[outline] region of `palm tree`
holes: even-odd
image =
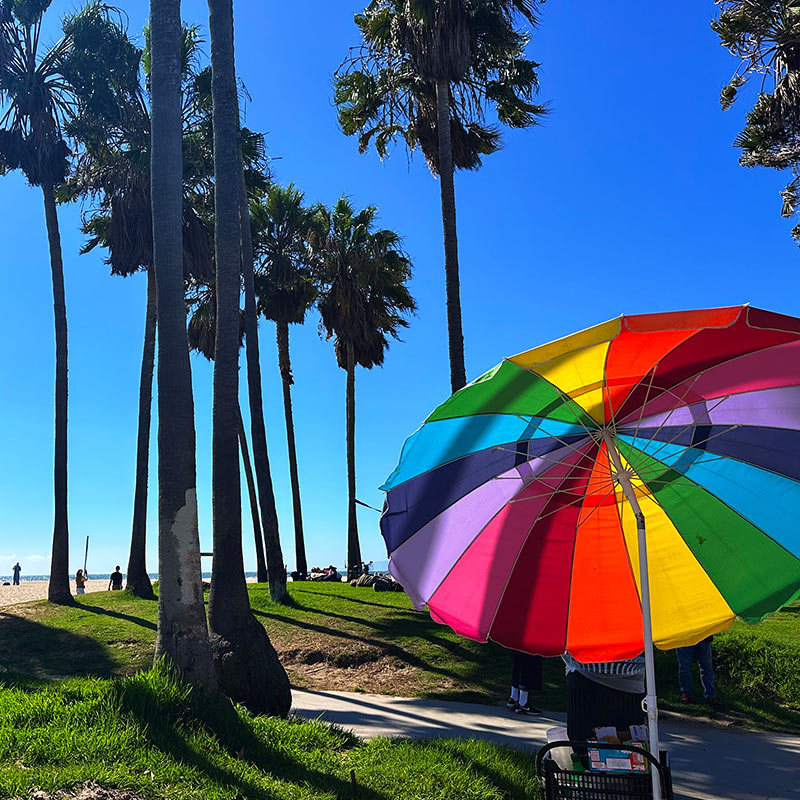
[[[377,209],[371,206],[357,212],[344,195],[331,210],[318,208],[316,229],[312,233],[312,243],[318,264],[320,288],[317,304],[327,339],[333,337],[338,365],[347,372],[346,394],[348,499],[348,529],[347,568],[349,577],[361,566],[361,555],[356,516],[355,433],[355,368],[358,364],[367,369],[383,364],[389,336],[398,338],[399,329],[408,326],[405,316],[415,311],[416,305],[406,285],[411,276],[411,262],[402,249],[400,235],[390,230],[374,230]]]
[[[238,355],[240,342],[241,240],[240,196],[242,167],[239,137],[239,116],[233,40],[233,0],[209,0],[212,74],[214,165],[216,297],[216,329],[214,355],[212,488],[214,553],[209,612],[212,647],[217,678],[224,693],[256,713],[287,715],[291,704],[289,682],[265,631],[250,611],[243,564],[239,467]]]
[[[292,377],[289,343],[289,324],[303,324],[307,312],[316,298],[316,288],[313,273],[313,265],[308,246],[308,235],[314,223],[314,211],[303,206],[304,195],[291,184],[285,188],[273,183],[266,194],[254,201],[251,206],[255,251],[261,266],[255,282],[259,310],[266,318],[276,322],[279,367],[282,380],[284,408],[292,493],[295,536],[296,570],[303,579],[308,572],[305,548],[291,395]]]
[[[244,318],[248,388],[253,451],[262,517],[270,596],[273,601],[283,603],[288,600],[287,579],[279,533],[279,526],[269,459],[263,410],[257,314],[254,281],[254,259],[247,175],[250,170],[240,169],[238,203],[241,249],[241,268],[245,292]],[[243,128],[241,133],[242,153],[246,151],[247,137]]]
[[[736,71],[721,93],[720,102],[723,109],[729,109],[737,97],[738,91],[752,76],[758,80],[759,92],[755,104],[746,115],[746,126],[733,142],[735,146],[741,148],[740,164],[747,167],[762,166],[791,172],[792,178],[782,191],[781,215],[787,218],[795,217],[800,207],[800,5],[796,0],[782,0],[767,2],[763,0],[716,0],[721,14],[710,24],[721,43],[739,62]],[[792,229],[792,235],[800,245],[800,223]]]
[[[212,287],[198,281],[192,281],[187,292],[187,304],[192,310],[188,325],[188,335],[190,348],[204,356],[208,361],[213,361],[216,331],[215,317],[216,313],[216,301]],[[239,409],[238,419],[240,447],[247,485],[255,543],[257,577],[258,583],[265,583],[268,579],[258,502],[243,419]],[[244,326],[240,325],[239,347],[241,347],[244,336]]]
[[[213,689],[216,683],[203,600],[197,510],[194,415],[184,299],[182,223],[183,219],[180,0],[151,0],[150,11],[152,118],[151,147],[151,188],[153,231],[153,258],[158,294],[158,384],[159,569],[159,609],[155,658],[168,657],[190,682]]]
[[[372,0],[364,11],[354,17],[364,44],[354,49],[335,75],[335,96],[341,128],[346,135],[359,134],[359,151],[364,152],[372,141],[381,157],[387,155],[389,143],[399,138],[411,149],[421,147],[432,173],[439,175],[444,239],[448,334],[452,391],[466,385],[461,311],[454,178],[454,169],[477,169],[483,156],[500,148],[499,131],[483,122],[487,107],[494,105],[500,122],[519,129],[536,124],[547,109],[530,101],[538,89],[537,64],[523,57],[529,36],[516,27],[520,17],[533,26],[537,22],[536,0]]]
[[[72,601],[69,579],[69,550],[67,492],[67,413],[68,399],[67,360],[68,354],[66,309],[62,256],[55,193],[67,174],[71,154],[64,137],[64,125],[70,114],[72,101],[71,87],[61,68],[72,44],[71,38],[65,35],[49,48],[41,44],[43,18],[51,0],[29,3],[0,0],[0,174],[20,168],[30,185],[40,187],[43,197],[53,291],[56,351],[54,481],[54,524],[48,597],[51,602],[66,604]]]

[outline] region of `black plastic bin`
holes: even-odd
[[[651,768],[657,770],[661,779],[662,798],[656,800],[674,800],[668,755],[662,751],[657,759],[648,752],[635,746],[597,742],[555,741],[538,750],[536,761],[536,770],[543,793],[544,800],[653,800],[652,773],[606,772],[562,770],[552,758],[547,758],[549,751],[559,747],[570,747],[575,751],[593,749],[612,749],[641,754],[646,758]]]

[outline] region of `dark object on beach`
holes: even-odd
[[[311,570],[310,581],[325,582],[340,582],[341,578],[340,574],[336,568],[332,564],[328,567],[321,570],[316,567]]]
[[[11,582],[6,581],[1,585],[6,586],[12,585],[9,583]]]
[[[403,587],[395,580],[390,576],[382,576],[378,576],[373,586],[373,590],[377,592],[384,592],[389,591],[400,592],[404,591]]]

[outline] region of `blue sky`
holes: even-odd
[[[708,28],[715,4],[685,0],[664,15],[657,4],[625,5],[554,2],[543,5],[541,24],[528,50],[541,64],[542,97],[553,109],[540,129],[504,133],[505,148],[477,171],[456,178],[467,376],[474,378],[506,356],[620,314],[747,302],[798,315],[798,252],[779,213],[783,175],[740,167],[731,144],[742,123],[747,97],[723,114],[716,98],[735,66]],[[403,441],[448,393],[439,188],[418,156],[410,162],[400,148],[383,164],[373,152],[360,157],[355,142],[339,133],[331,97],[331,75],[358,37],[351,18],[358,2],[266,4],[261,0],[236,0],[237,67],[253,99],[247,106],[247,125],[266,132],[278,181],[294,181],[312,201],[331,203],[346,192],[357,206],[379,205],[382,224],[400,231],[416,268],[412,288],[420,309],[401,343],[394,343],[383,368],[357,375],[357,465],[359,498],[380,507],[379,486],[397,462]],[[91,535],[90,571],[106,572],[127,560],[131,522],[138,386],[145,298],[143,277],[111,278],[98,253],[80,257],[79,206],[60,208],[70,339],[70,519],[72,568],[82,565],[84,536]],[[28,575],[48,570],[52,521],[53,344],[51,291],[41,194],[16,174],[0,179],[0,278],[3,288],[0,340],[3,380],[0,400],[0,574],[18,558]],[[346,528],[344,378],[312,315],[305,327],[292,329],[295,414],[309,563],[343,563]],[[273,324],[261,323],[261,347],[268,434],[286,561],[294,565],[291,505]],[[193,358],[202,546],[210,550],[211,369],[203,360]],[[375,511],[359,510],[363,553],[367,559],[385,559]],[[145,0],[119,0],[136,35],[148,14]],[[184,19],[207,26],[207,7],[204,0],[184,0]],[[149,567],[155,569],[156,480],[150,492]],[[78,4],[54,0],[49,16],[53,23]],[[249,569],[254,565],[252,534],[245,521],[245,557]]]

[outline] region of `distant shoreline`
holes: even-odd
[[[14,605],[47,599],[49,580],[35,580],[32,575],[28,581],[21,580],[20,585],[16,586],[11,585],[7,586],[0,585],[0,609],[12,607]],[[109,577],[101,578],[96,576],[88,580],[85,589],[87,594],[108,591]],[[252,583],[256,580],[254,575],[247,577],[248,583]],[[74,581],[71,581],[71,592],[75,594]]]
[[[47,575],[20,575],[20,582],[49,582],[51,576]],[[109,581],[111,573],[95,573],[89,572],[88,577],[91,580],[102,580]],[[11,582],[13,577],[9,576],[0,575],[0,584],[7,581]],[[246,578],[256,577],[256,571],[244,573]],[[201,573],[204,579],[211,579],[211,571]],[[158,573],[148,573],[151,580],[158,580]],[[69,576],[74,580],[74,572]],[[123,577],[126,577],[127,573],[123,573]]]

